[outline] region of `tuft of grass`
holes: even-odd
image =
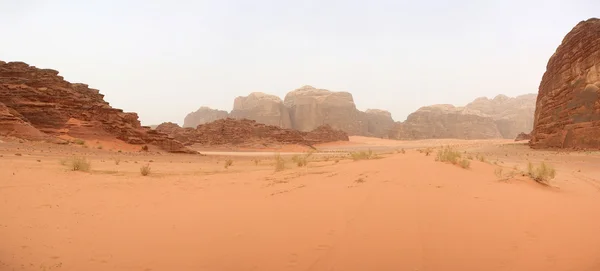
[[[22,156],[22,154],[20,153],[15,153],[15,156]]]
[[[70,158],[61,160],[61,164],[67,166],[73,171],[81,171],[88,172],[91,168],[91,162],[84,157],[72,157]]]
[[[350,154],[352,158],[354,161],[363,160],[368,160],[376,158],[376,154],[372,152],[373,151],[369,149],[368,151],[351,152]]]
[[[502,178],[502,176],[503,168],[498,167],[498,168],[495,169],[494,174],[497,176],[495,177]]]
[[[227,169],[229,169],[227,168],[233,165],[233,160],[231,159],[226,159],[224,164],[224,168]]]
[[[486,160],[485,156],[481,155],[480,156],[478,153],[477,158],[480,162],[486,162]]]
[[[468,160],[463,158],[459,163],[459,164],[462,168],[466,169],[470,168],[470,160]]]
[[[340,160],[338,159],[337,159],[334,161],[336,164],[339,163]]]
[[[257,166],[258,166],[260,162],[260,160],[258,159],[253,159],[253,161],[256,167]]]
[[[147,145],[145,145],[141,147],[141,150],[147,152],[149,149]]]
[[[303,156],[299,157],[296,161],[297,166],[299,167],[303,167],[308,165],[308,156]]]
[[[472,160],[474,160],[474,157],[472,155],[468,155],[467,158],[467,159]]]
[[[146,176],[150,174],[151,172],[151,168],[149,164],[147,164],[145,165],[140,168],[140,172],[142,176]]]
[[[285,160],[283,159],[279,153],[278,153],[274,155],[275,163],[275,171],[277,172],[285,170]]]
[[[362,178],[360,178],[354,181],[357,183],[363,183],[366,181]]]
[[[113,159],[115,163],[115,165],[119,165],[121,160],[119,157],[113,157]]]
[[[101,149],[100,150],[104,148],[102,147],[104,146],[101,145],[97,146],[97,149]]]
[[[75,144],[81,145],[85,145],[86,142],[84,140],[80,139],[76,138],[78,139],[74,139],[72,142]]]
[[[556,173],[555,169],[549,164],[544,163],[546,162],[541,162],[539,166],[534,166],[530,161],[528,164],[528,175],[537,182],[547,184],[550,180],[554,178]]]

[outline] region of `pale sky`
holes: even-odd
[[[512,96],[536,92],[548,60],[565,35],[579,22],[600,14],[600,0],[518,0],[490,1],[461,0],[449,1],[356,1],[314,0],[300,1],[266,0],[244,1],[124,0],[120,1],[44,0],[0,0],[0,60],[25,62],[36,67],[56,69],[67,81],[85,83],[105,94],[105,99],[114,107],[138,113],[143,124],[149,125],[170,121],[182,124],[185,115],[204,105],[230,111],[235,97],[259,91],[284,97],[287,92],[306,85],[337,91],[351,92],[359,109],[376,108],[389,110],[396,121],[403,121],[408,114],[425,105],[444,103],[463,105],[480,96],[493,97],[500,93]]]

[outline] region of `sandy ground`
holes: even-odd
[[[445,140],[405,142],[353,137],[351,142],[318,146],[320,154],[312,156],[308,167],[299,168],[290,161],[290,154],[281,153],[287,161],[285,171],[275,172],[273,155],[237,155],[215,152],[206,156],[157,153],[140,153],[126,146],[98,147],[109,142],[88,142],[85,146],[8,142],[0,142],[0,270],[315,270],[461,270],[573,270],[600,271],[600,154],[589,152],[535,151],[509,141],[471,141]],[[485,156],[484,162],[473,159],[470,170],[437,161],[417,149],[452,144],[467,156]],[[557,177],[546,187],[518,174],[528,162],[544,161],[556,167]],[[86,156],[93,166],[90,172],[73,172],[60,162],[73,155]],[[343,151],[365,149],[379,152],[379,159],[352,161]],[[152,169],[150,176],[141,176],[140,167],[147,163]],[[234,162],[228,169],[224,167],[226,158]],[[406,154],[395,152],[404,147]]]

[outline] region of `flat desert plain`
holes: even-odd
[[[500,270],[555,270],[600,271],[600,154],[592,152],[566,152],[531,150],[526,144],[503,141],[424,140],[408,142],[356,137],[349,142],[324,144],[308,157],[306,166],[298,168],[292,153],[280,152],[285,162],[285,170],[275,171],[276,163],[273,152],[207,152],[205,156],[136,151],[140,147],[114,146],[109,142],[87,141],[82,145],[60,145],[4,140],[0,145],[0,270],[209,270],[213,271],[270,270],[355,270],[359,271]],[[527,177],[528,161],[536,165],[543,162],[556,168],[556,177],[544,185]],[[450,145],[471,163],[468,168],[435,160],[441,145]],[[73,156],[84,157],[92,164],[88,171],[73,171],[69,164]],[[378,155],[354,162],[348,152],[369,150]],[[147,164],[151,174],[142,177],[139,169]],[[296,155],[307,156],[309,152],[295,148]]]

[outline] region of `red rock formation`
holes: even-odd
[[[194,152],[166,135],[141,126],[136,113],[126,113],[119,109],[113,108],[103,99],[104,95],[100,94],[98,90],[88,88],[85,84],[70,83],[59,76],[57,71],[49,69],[39,69],[21,62],[12,62],[8,63],[0,61],[0,103],[3,103],[7,110],[0,109],[2,117],[5,123],[10,122],[10,125],[5,124],[0,127],[1,134],[8,134],[24,138],[39,139],[44,137],[40,132],[48,136],[69,135],[76,133],[78,137],[93,137],[99,135],[110,135],[133,144],[153,144],[171,152]]]
[[[527,133],[522,132],[520,133],[516,136],[515,141],[518,141],[531,140],[531,134],[527,134]]]
[[[196,129],[188,128],[181,128],[177,124],[169,123],[163,123],[157,127],[157,131],[165,132],[186,145],[197,144],[208,145],[219,145],[250,146],[254,147],[258,146],[267,147],[272,145],[291,144],[311,145],[321,143],[336,141],[349,141],[348,136],[345,132],[333,129],[329,126],[322,126],[310,132],[302,132],[295,130],[281,128],[277,126],[263,124],[252,120],[227,118],[200,125]]]
[[[547,69],[542,78],[537,99],[532,136],[530,144],[533,148],[600,148],[600,19],[589,19],[578,24],[568,33],[547,64]]]

